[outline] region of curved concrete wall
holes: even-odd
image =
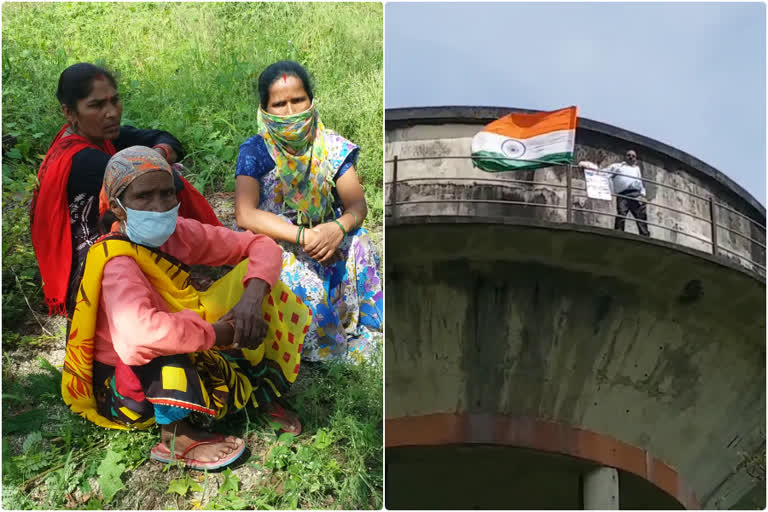
[[[742,453],[760,452],[765,414],[765,290],[761,283],[745,273],[675,248],[587,232],[515,225],[438,223],[404,224],[387,230],[386,417],[395,418],[443,413],[488,413],[548,420],[608,435],[647,451],[675,469],[705,508],[728,508],[755,485],[746,474],[737,470]],[[627,265],[611,265],[611,260],[625,261]]]
[[[668,187],[647,183],[649,221],[664,227],[650,226],[651,237],[712,253],[712,231],[709,198],[728,207],[717,209],[715,215],[718,223],[737,233],[721,228],[717,231],[718,254],[764,276],[766,271],[753,263],[765,266],[765,233],[765,211],[763,207],[737,185],[704,163],[655,141],[599,123],[581,119],[576,140],[575,161],[590,160],[602,168],[622,160],[627,149],[636,148],[644,178]],[[566,222],[565,167],[549,167],[531,171],[492,174],[473,168],[470,159],[451,159],[439,157],[469,157],[472,138],[489,119],[473,117],[460,122],[454,117],[443,118],[433,113],[439,109],[405,109],[397,117],[387,111],[386,161],[398,156],[398,202],[444,199],[463,200],[519,201],[543,206],[445,203],[439,210],[435,203],[398,206],[399,215],[461,215],[468,207],[474,210],[482,206],[484,215],[531,217],[554,222]],[[585,198],[586,192],[574,192],[572,205],[577,208],[615,214],[615,202]],[[574,222],[612,229],[614,217],[597,213],[574,211]],[[583,170],[575,168],[572,175],[574,188],[585,188]],[[459,114],[489,115],[486,110],[459,109]],[[385,181],[392,181],[393,165],[386,163]],[[634,220],[627,220],[628,232],[637,233]],[[501,116],[510,110],[493,109],[493,115]],[[386,204],[392,202],[391,185],[387,190]],[[432,117],[422,121],[422,110],[432,113]],[[536,184],[516,183],[513,179],[540,182]],[[429,160],[406,160],[424,157]],[[756,243],[738,234],[752,238]]]
[[[739,253],[741,258],[714,257],[708,244],[652,227],[653,241],[602,228],[612,228],[613,218],[584,213],[582,225],[564,224],[563,193],[550,185],[563,180],[562,169],[549,168],[525,173],[543,185],[504,183],[514,176],[485,174],[472,169],[469,161],[438,159],[398,163],[398,179],[441,177],[449,179],[439,183],[408,181],[398,186],[398,201],[460,199],[453,203],[423,203],[400,206],[397,219],[387,218],[386,416],[389,420],[443,414],[490,414],[548,421],[608,436],[643,450],[673,468],[694,496],[689,499],[707,508],[729,508],[754,489],[756,483],[739,467],[743,453],[760,453],[765,437],[765,281],[746,260],[765,258],[755,245],[719,234],[719,242]],[[645,176],[719,201],[759,221],[765,215],[726,180],[690,169],[687,164],[633,143],[644,163]],[[442,125],[387,126],[387,157],[467,155],[477,125],[453,123]],[[577,159],[589,159],[603,166],[617,159],[628,146],[594,133],[577,137]],[[708,224],[648,208],[650,220],[707,238],[712,232]],[[695,210],[694,202],[647,185],[650,199]],[[470,202],[472,198],[538,202],[546,207]],[[729,226],[745,221],[736,215],[720,222]],[[482,177],[505,181],[480,185]],[[614,204],[606,202],[605,211],[614,212]]]

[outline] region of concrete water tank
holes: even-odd
[[[633,219],[627,220],[627,233],[613,230],[615,202],[586,198],[583,168],[563,166],[495,174],[474,169],[469,158],[471,139],[487,123],[517,109],[473,107],[391,109],[386,112],[386,386],[387,508],[427,509],[608,507],[635,508],[729,508],[746,504],[766,490],[744,459],[750,455],[765,456],[765,208],[727,176],[692,156],[655,140],[601,123],[580,118],[574,161],[590,160],[602,167],[621,160],[628,149],[636,149],[647,189],[651,238],[638,237]]]

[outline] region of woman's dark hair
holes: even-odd
[[[99,77],[106,77],[116,89],[117,83],[112,73],[105,69],[89,63],[77,63],[65,69],[60,76],[56,96],[60,104],[67,105],[70,109],[75,110],[78,101],[88,96],[92,89],[92,84],[93,80]]]
[[[269,102],[269,87],[283,75],[296,77],[301,81],[310,101],[313,101],[313,94],[311,82],[309,75],[305,68],[298,63],[293,61],[279,61],[268,66],[259,76],[257,85],[260,102],[262,108],[266,109]]]

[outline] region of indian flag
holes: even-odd
[[[475,135],[472,141],[471,150],[474,166],[489,172],[495,172],[525,169],[572,163],[577,122],[577,107],[573,106],[561,110],[531,114],[521,114],[513,113],[503,117],[487,125],[483,131]]]

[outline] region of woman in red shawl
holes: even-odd
[[[121,125],[122,105],[115,78],[106,70],[88,63],[79,63],[65,69],[61,74],[56,95],[67,121],[55,137],[38,172],[38,188],[34,191],[30,215],[32,241],[43,281],[43,289],[50,313],[71,315],[85,256],[89,248],[99,236],[98,224],[99,214],[98,201],[107,162],[120,149],[137,145],[153,147],[170,165],[177,162],[185,156],[180,142],[167,132],[156,130],[143,130]],[[203,197],[177,171],[174,175],[178,198],[182,205],[179,215],[214,225],[220,224],[213,211]]]

